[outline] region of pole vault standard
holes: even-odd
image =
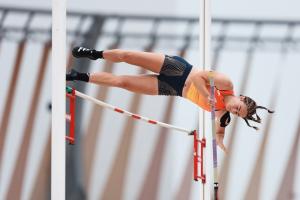
[[[210,46],[211,40],[211,29],[210,31],[211,23],[211,19],[210,0],[200,0],[199,2],[200,6],[199,23],[199,64],[203,70],[211,70],[211,50]],[[203,159],[205,175],[206,175],[205,181],[200,188],[200,199],[207,200],[216,199],[216,196],[211,193],[211,188],[213,184],[212,176],[213,174],[213,151],[212,145],[206,145],[206,147],[203,153]],[[213,133],[213,127],[210,126],[209,113],[205,113],[204,111],[199,111],[199,138],[202,138],[203,141],[212,141],[213,134],[206,134],[212,132]]]
[[[66,83],[65,77],[66,69],[66,0],[53,0],[52,3],[52,71],[52,120],[51,143],[51,199],[60,200],[65,200],[65,158],[66,154],[65,141],[65,124],[64,120],[65,108],[65,102],[66,100],[64,87]]]
[[[70,101],[70,113],[66,115],[66,120],[70,122],[69,131],[69,135],[65,137],[69,142],[69,144],[75,144],[75,132],[74,134],[75,126],[75,104],[76,96],[89,101],[95,104],[106,108],[119,113],[126,115],[135,119],[141,120],[150,124],[156,125],[170,129],[176,130],[180,132],[186,133],[193,136],[194,140],[194,154],[193,158],[194,168],[194,180],[197,181],[200,179],[204,185],[206,182],[206,176],[204,173],[204,166],[203,162],[204,155],[203,153],[206,146],[206,142],[204,138],[201,140],[198,139],[198,135],[196,130],[190,130],[176,126],[150,119],[146,117],[126,111],[104,102],[82,93],[72,88],[67,86],[66,89],[66,95]],[[200,149],[198,148],[200,143]],[[200,168],[200,174],[198,173]]]

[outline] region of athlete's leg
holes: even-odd
[[[73,56],[78,58],[85,57],[95,60],[99,58],[103,58],[112,62],[125,62],[129,64],[136,65],[143,68],[151,71],[157,73],[159,73],[164,61],[165,57],[165,55],[160,53],[144,52],[140,51],[135,51],[116,49],[100,51],[97,51],[93,49],[90,49],[82,47],[75,47],[72,51]]]
[[[95,73],[91,73],[89,76],[89,82],[97,84],[122,88],[128,90],[132,92],[151,95],[158,95],[158,85],[157,76],[155,75],[147,75],[127,76],[128,75],[121,76],[117,76],[110,73],[104,72],[99,72]]]
[[[107,50],[103,51],[103,58],[110,61],[115,62],[125,62],[129,64],[135,65],[151,71],[157,73],[159,73],[163,64],[165,56],[164,54],[158,53],[146,52],[138,51],[134,51],[117,49],[113,49],[111,50]]]

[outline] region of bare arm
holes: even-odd
[[[220,118],[224,113],[224,111],[217,111],[216,114],[216,118],[215,122],[216,128],[216,142],[219,147],[226,153],[227,153],[227,150],[223,142],[225,134],[225,127],[221,127],[220,122]]]
[[[203,96],[208,98],[209,96],[210,95],[208,89],[207,91],[207,87],[209,84],[209,71],[200,71],[193,74],[193,76],[191,78],[192,81],[195,85],[198,90]],[[220,90],[231,90],[233,89],[233,85],[229,77],[224,74],[217,72],[214,71],[213,74],[214,81],[216,88],[218,88]]]
[[[209,78],[209,71],[198,71],[191,76],[191,79],[197,89],[202,95],[208,99],[208,100],[210,104],[210,94],[207,86],[208,86],[210,81]],[[215,122],[216,128],[216,141],[218,146],[227,154],[227,150],[223,142],[225,134],[225,127],[221,127],[220,122],[220,118],[224,113],[224,111],[216,111],[216,118]],[[213,72],[214,83],[216,88],[220,90],[231,90],[233,89],[233,85],[230,79],[224,74],[216,72]]]

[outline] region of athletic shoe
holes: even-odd
[[[73,81],[78,79],[76,79],[78,76],[78,72],[76,70],[72,69],[71,68],[70,73],[69,71],[66,75],[66,80],[69,81]]]
[[[72,51],[72,55],[77,58],[88,58],[94,60],[95,60],[99,58],[99,56],[96,50],[92,49],[90,49],[82,47],[74,47]]]

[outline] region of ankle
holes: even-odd
[[[78,73],[78,80],[86,82],[90,82],[89,81],[90,74],[88,73]]]
[[[101,50],[103,51],[95,51],[96,54],[98,58],[103,59],[103,52],[105,51]]]

